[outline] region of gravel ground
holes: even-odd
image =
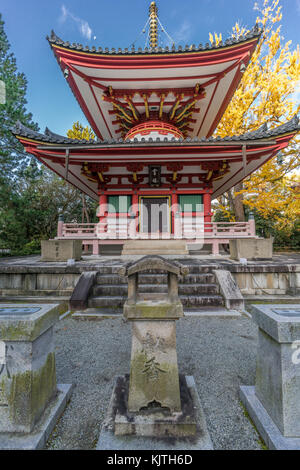
[[[262,449],[259,437],[249,420],[245,415],[238,396],[239,385],[253,385],[255,378],[257,328],[249,318],[243,317],[239,319],[203,318],[186,317],[177,322],[177,345],[179,368],[181,373],[194,376],[207,421],[208,427],[215,449]],[[67,318],[57,324],[55,334],[58,383],[74,383],[75,387],[71,400],[48,442],[48,449],[93,449],[97,442],[101,425],[106,413],[112,390],[114,376],[129,372],[131,336],[130,324],[119,317],[114,319],[107,319],[100,321],[80,321]]]

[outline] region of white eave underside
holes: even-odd
[[[272,149],[269,153],[247,163],[246,169],[243,166],[242,161],[234,162],[230,158],[226,157],[230,164],[230,171],[222,178],[213,182],[213,198],[217,197],[224,193],[258,168],[272,156]],[[93,199],[98,200],[98,183],[87,180],[85,176],[81,175],[81,165],[69,164],[69,169],[67,178],[65,178],[66,174],[65,165],[65,156],[60,156],[61,163],[55,163],[46,157],[42,157],[41,161],[46,162],[49,167],[73,185],[82,191]],[[184,176],[184,173],[194,173],[195,175],[204,173],[199,164],[199,155],[181,155],[182,161],[187,160],[189,161],[198,160],[198,166],[195,161],[195,166],[185,167],[183,171],[178,173]],[[120,164],[120,166],[113,167],[107,174],[111,175],[116,174],[124,174],[124,184],[128,183],[126,176],[131,174]],[[211,161],[222,160],[223,154],[216,153],[216,154],[205,155],[201,154],[201,160],[206,161]],[[144,155],[131,158],[126,157],[126,162],[143,161]],[[81,156],[77,158],[83,161],[94,161],[99,162],[99,157],[94,158]],[[174,161],[174,155],[169,157],[164,155],[164,161]],[[157,156],[150,160],[154,162],[161,163],[161,157]],[[110,157],[101,157],[101,161],[106,162],[114,160]],[[171,173],[162,165],[162,173],[166,172]],[[251,157],[251,150],[247,150],[247,157]],[[231,158],[238,157],[242,157],[239,153]],[[146,174],[148,170],[144,170],[141,174]],[[256,149],[255,154],[260,153]],[[201,183],[199,183],[199,189],[201,189]],[[193,188],[196,192],[197,188]],[[77,157],[72,156],[72,159]],[[163,179],[162,183],[166,182]]]
[[[78,71],[88,77],[92,77],[98,83],[105,87],[111,86],[115,89],[141,89],[145,90],[156,89],[192,88],[198,83],[202,85],[227,69],[234,64],[234,60],[214,65],[187,67],[144,69],[101,69],[72,65]],[[236,66],[223,77],[219,77],[217,81],[205,87],[206,97],[196,102],[196,108],[200,107],[200,113],[194,113],[191,117],[197,121],[190,126],[194,129],[188,133],[190,137],[207,137],[209,131],[229,90],[240,65],[236,61]],[[109,114],[109,110],[113,110],[112,104],[102,100],[103,90],[94,85],[90,85],[81,77],[77,73],[72,71],[71,73],[82,99],[85,103],[97,127],[99,133],[104,139],[117,138],[121,135],[115,132],[119,127],[111,123],[115,119],[114,115]],[[174,95],[170,93],[166,101],[175,99]],[[136,95],[132,103],[142,100]],[[159,99],[153,96],[149,102]],[[164,106],[164,111],[168,112],[170,108]],[[91,92],[91,86],[95,95]],[[99,110],[100,106],[103,116]]]

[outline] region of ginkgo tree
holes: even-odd
[[[84,127],[78,120],[77,122],[73,123],[73,124],[72,128],[67,131],[67,134],[68,138],[82,140],[82,139],[89,140],[95,140],[95,135],[92,130],[89,126]],[[81,219],[82,223],[86,220],[87,224],[88,223],[90,222],[90,218],[87,201],[86,200],[86,196],[82,193],[81,192],[82,210],[82,217]]]
[[[73,123],[73,124],[72,128],[67,131],[67,134],[68,138],[82,140],[80,139],[91,140],[95,140],[95,135],[92,130],[89,126],[84,127],[78,120],[77,122]]]
[[[247,68],[240,84],[217,129],[215,135],[223,137],[227,136],[238,135],[258,129],[265,121],[271,129],[289,120],[300,110],[300,104],[295,101],[296,91],[300,89],[300,54],[299,45],[292,50],[292,41],[285,42],[281,35],[282,7],[279,0],[263,0],[259,3],[255,2],[254,7],[258,13],[257,22],[263,31],[257,47]],[[233,189],[218,199],[218,207],[229,220],[244,220],[244,206],[247,206],[266,219],[271,218],[276,222],[278,229],[293,230],[300,217],[299,174],[300,154],[299,149],[300,139],[298,134],[291,142],[288,148],[281,152],[279,156],[270,160],[258,170]],[[236,24],[233,28],[232,35],[237,38],[246,32],[246,28]],[[218,43],[223,39],[220,34],[210,34],[210,42]]]

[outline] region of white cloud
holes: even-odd
[[[83,37],[89,40],[91,39],[92,34],[92,30],[87,21],[80,18],[76,16],[66,8],[64,4],[61,7],[61,15],[59,18],[59,22],[62,24],[66,22],[68,18],[75,22],[78,26],[79,31]]]
[[[184,20],[179,28],[173,36],[175,43],[184,42],[188,42],[190,38],[191,32],[191,28],[192,28],[191,24],[188,20]]]

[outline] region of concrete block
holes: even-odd
[[[0,367],[0,433],[23,433],[30,433],[43,414],[48,404],[55,399],[57,392],[55,361],[53,338],[53,325],[59,319],[60,309],[58,304],[46,304],[42,305],[32,304],[0,304],[0,345],[2,345],[2,355]]]
[[[77,261],[81,259],[82,253],[82,240],[42,240],[41,243],[41,261],[46,261],[50,262],[57,261],[66,261],[69,259],[73,259]]]
[[[282,435],[289,438],[300,438],[300,308],[299,304],[284,305],[252,305],[252,316],[259,328],[255,392],[256,396],[278,428]]]
[[[243,239],[237,239],[229,240],[230,248],[230,258],[235,260],[239,260],[242,258],[257,260],[262,259],[272,259],[273,251],[273,239],[254,238],[252,239],[248,238]]]

